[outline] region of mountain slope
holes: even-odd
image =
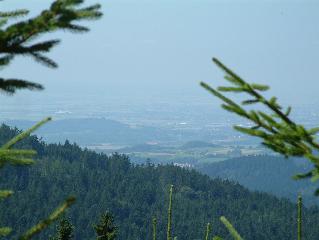
[[[286,200],[282,200],[267,194],[252,192],[237,184],[218,179],[212,179],[193,170],[188,170],[170,165],[164,166],[142,165],[138,166],[132,165],[126,155],[116,155],[108,156],[81,149],[77,145],[68,143],[62,144],[46,144],[40,141],[34,136],[21,143],[20,147],[31,146],[39,151],[38,162],[35,166],[28,168],[20,168],[6,167],[1,174],[1,187],[14,189],[16,194],[7,201],[0,203],[0,225],[17,226],[15,234],[24,230],[46,215],[61,201],[70,194],[77,196],[77,202],[70,210],[68,214],[76,228],[76,239],[93,239],[94,234],[91,226],[106,209],[112,210],[120,230],[120,239],[151,239],[151,220],[153,215],[158,218],[158,239],[165,239],[166,216],[168,200],[168,189],[170,184],[174,184],[175,188],[173,203],[173,235],[183,239],[203,239],[206,223],[210,221],[214,227],[214,234],[229,236],[225,239],[231,239],[225,229],[218,220],[219,216],[224,215],[230,220],[246,240],[281,239],[294,239],[296,226],[295,221],[296,212],[294,204]],[[319,210],[314,208],[304,210],[305,220],[305,239],[318,239],[319,235]],[[4,126],[0,130],[0,144],[16,132]],[[38,238],[43,239],[47,238],[48,232]]]
[[[247,157],[242,157],[230,159],[225,161],[208,164],[203,164],[198,166],[199,171],[212,177],[218,177],[235,181],[252,190],[262,191],[274,194],[280,197],[285,197],[292,200],[296,199],[296,195],[301,192],[307,205],[318,204],[319,198],[314,196],[314,191],[319,185],[306,180],[301,180],[297,181],[292,179],[293,176],[299,173],[303,173],[307,172],[311,169],[311,165],[306,161],[302,159],[286,159],[282,157],[266,156],[249,156]]]

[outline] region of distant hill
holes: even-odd
[[[126,155],[117,155],[109,156],[82,149],[75,144],[66,143],[62,144],[47,144],[38,140],[35,135],[18,144],[18,147],[32,147],[38,151],[37,164],[28,168],[7,167],[1,170],[1,177],[0,188],[13,189],[16,193],[6,201],[0,201],[0,225],[13,226],[16,231],[9,237],[11,239],[48,214],[61,201],[70,194],[77,196],[77,202],[67,213],[75,227],[75,239],[93,239],[94,235],[92,225],[105,210],[110,210],[115,216],[115,220],[120,230],[119,239],[151,239],[151,218],[156,215],[158,222],[158,239],[165,239],[167,218],[168,190],[170,184],[174,184],[173,209],[173,235],[181,239],[203,239],[206,224],[211,221],[213,228],[213,233],[224,236],[226,240],[232,239],[218,219],[220,215],[225,215],[233,224],[246,240],[273,240],[294,239],[296,235],[296,208],[294,203],[264,193],[252,192],[236,183],[219,179],[212,179],[194,170],[189,170],[171,165],[133,165]],[[304,219],[304,238],[310,240],[317,240],[319,236],[319,208],[303,209]],[[0,144],[16,134],[18,130],[13,130],[3,125],[0,129]],[[42,235],[37,239],[48,239],[48,232]]]
[[[304,173],[311,169],[311,165],[306,161],[302,159],[286,159],[282,157],[266,156],[251,156],[247,157],[243,157],[235,158],[219,162],[208,164],[203,164],[198,166],[198,170],[214,178],[218,177],[235,181],[252,190],[258,190],[274,194],[281,197],[286,197],[292,200],[296,198],[297,194],[300,193],[304,196],[305,200],[308,205],[319,203],[319,197],[315,197],[313,194],[318,184],[304,180],[300,181],[296,181],[292,179],[292,176],[299,173]]]
[[[56,120],[49,123],[44,126],[38,131],[38,135],[42,136],[46,141],[54,143],[55,142],[63,142],[67,139],[71,142],[76,142],[81,145],[91,145],[104,143],[123,144],[123,145],[140,144],[154,140],[159,141],[163,140],[168,141],[172,139],[169,133],[161,129],[150,127],[136,127],[134,128],[120,122],[103,118],[84,118],[82,119],[70,119]],[[15,120],[13,121],[6,121],[6,124],[16,126],[21,129],[25,129],[35,124],[33,121],[21,120]]]
[[[141,146],[149,142],[176,142],[180,143],[183,141],[191,141],[200,133],[187,130],[179,131],[181,130],[142,126],[132,126],[113,120],[102,118],[77,118],[75,119],[67,119],[55,120],[45,125],[38,131],[38,135],[42,137],[46,141],[52,143],[62,143],[66,140],[77,143],[82,146],[109,144],[129,146],[139,145]],[[15,126],[22,130],[30,127],[36,123],[35,121],[23,120],[6,120],[4,123],[10,126]],[[203,146],[207,146],[211,145],[208,143],[197,141],[186,144],[185,147],[193,145]]]

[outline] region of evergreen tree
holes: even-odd
[[[94,225],[93,227],[96,233],[97,237],[96,239],[99,240],[112,240],[116,239],[118,231],[118,227],[114,225],[114,219],[111,213],[109,212],[105,212],[101,217],[98,224]]]
[[[51,240],[69,240],[73,239],[74,236],[73,235],[74,227],[68,219],[62,219],[57,227],[57,232],[56,237],[55,237]]]
[[[297,208],[297,240],[302,240],[302,199],[301,195],[298,195]]]

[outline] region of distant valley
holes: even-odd
[[[121,148],[132,147],[136,145],[144,145],[142,144],[165,146],[180,146],[190,141],[196,141],[213,143],[219,145],[254,145],[258,144],[254,139],[247,137],[245,138],[233,130],[230,126],[217,124],[210,127],[204,126],[199,126],[195,128],[191,125],[182,123],[166,126],[155,126],[132,124],[124,123],[110,119],[102,118],[73,118],[69,119],[62,119],[53,121],[40,128],[37,133],[40,136],[46,141],[52,143],[63,142],[68,139],[71,142],[75,142],[84,147],[88,147],[92,149],[105,150],[115,150]],[[26,120],[5,120],[4,123],[10,126],[15,126],[20,129],[27,129],[37,122],[36,121]]]
[[[54,121],[44,126],[38,130],[37,134],[42,137],[45,141],[55,143],[59,142],[64,143],[67,138],[70,143],[75,142],[85,148],[110,155],[115,152],[123,153],[129,156],[131,161],[136,164],[152,163],[157,164],[172,164],[184,168],[196,169],[214,178],[218,177],[235,181],[250,189],[272,193],[278,196],[288,198],[294,201],[298,193],[302,193],[307,205],[317,204],[317,200],[313,195],[315,185],[290,179],[293,174],[304,172],[310,167],[302,161],[282,159],[263,147],[252,139],[238,143],[236,140],[222,141],[221,129],[216,131],[216,135],[204,131],[187,129],[178,129],[157,127],[133,126],[116,121],[102,118],[85,118],[83,119],[67,119]],[[5,123],[23,129],[31,126],[36,122],[24,120],[12,120]]]

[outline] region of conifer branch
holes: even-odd
[[[13,191],[9,190],[0,190],[0,199],[2,199],[10,197],[13,193]]]
[[[21,10],[17,10],[5,12],[0,12],[0,18],[13,18],[26,16],[29,12],[28,10],[24,9],[19,9]]]
[[[211,232],[211,227],[210,223],[207,223],[205,235],[205,240],[209,240],[210,230]]]
[[[0,230],[0,237],[5,237],[11,233],[12,231],[12,229],[8,227],[1,227]]]
[[[278,103],[276,96],[268,99],[262,95],[263,92],[269,90],[269,86],[251,83],[253,84],[249,84],[218,60],[214,57],[213,62],[226,73],[225,79],[232,85],[228,86],[222,86],[215,89],[208,85],[207,83],[201,82],[201,86],[218,98],[223,102],[222,108],[232,113],[244,118],[253,123],[252,127],[233,126],[236,130],[249,135],[261,138],[264,146],[287,157],[305,157],[314,164],[314,169],[306,174],[299,174],[295,176],[296,179],[305,178],[312,178],[313,181],[319,179],[319,157],[317,153],[319,149],[319,145],[316,139],[316,135],[319,131],[319,128],[306,129],[303,125],[295,123],[289,116],[291,112],[290,106],[285,109]],[[239,93],[244,93],[250,97],[241,103],[237,103],[223,94],[224,92]],[[261,111],[251,110],[246,110],[245,105],[261,104],[269,110],[270,114]],[[319,189],[314,193],[319,195]]]
[[[34,163],[33,159],[32,158],[36,153],[36,151],[32,150],[23,150],[11,149],[12,146],[22,140],[29,136],[30,136],[30,134],[36,130],[44,124],[51,120],[51,118],[49,117],[39,122],[29,129],[23,132],[22,132],[5,144],[0,148],[0,168],[4,166],[5,164],[18,165],[30,165]]]
[[[234,239],[235,240],[243,240],[239,234],[229,221],[223,216],[221,217],[220,218],[221,222],[222,222]]]
[[[39,122],[27,130],[21,133],[12,139],[0,148],[3,150],[6,149],[10,149],[13,145],[27,137],[33,132],[46,123],[52,120],[52,118],[50,117],[48,117]]]
[[[27,81],[19,79],[6,79],[0,78],[0,90],[10,95],[13,95],[16,91],[21,89],[36,90],[42,90],[44,89],[42,85],[37,83]]]
[[[154,217],[152,220],[152,225],[153,227],[152,232],[153,234],[152,233],[153,239],[154,240],[156,240],[156,231],[157,223],[157,219]]]
[[[32,158],[36,153],[37,152],[33,150],[17,149],[11,149],[12,146],[22,140],[29,136],[30,134],[41,126],[51,120],[51,118],[46,118],[24,132],[22,132],[8,142],[0,148],[0,168],[2,168],[5,164],[18,165],[29,165],[34,163],[33,159]],[[0,199],[2,199],[7,198],[13,194],[13,191],[9,190],[0,190]],[[1,229],[0,227],[0,236],[4,236],[9,234],[11,232],[11,228],[6,227],[2,227]]]
[[[4,12],[0,12],[0,69],[8,66],[15,57],[19,55],[32,57],[37,61],[49,67],[55,68],[59,65],[43,54],[50,52],[61,41],[57,40],[51,40],[33,43],[36,39],[46,34],[59,30],[68,30],[74,32],[87,32],[89,28],[76,24],[80,21],[85,20],[94,20],[99,19],[102,15],[99,4],[89,6],[82,8],[78,7],[85,1],[81,0],[55,0],[51,5],[49,9],[41,12],[39,16],[8,25],[9,20],[19,17],[24,17],[29,13],[28,10],[19,10]],[[21,165],[28,165],[33,163],[32,158],[36,152],[32,150],[12,150],[13,145],[29,136],[35,130],[50,120],[52,118],[47,118],[26,131],[21,133],[0,148],[0,168],[6,164]],[[37,90],[42,90],[44,87],[40,84],[20,79],[11,78],[9,79],[0,78],[0,90],[8,94],[13,94],[18,90],[22,89]],[[55,220],[74,202],[75,198],[69,198],[46,219],[42,221],[27,231],[20,239],[29,239],[44,229]],[[9,190],[0,190],[0,199],[6,198],[14,193]],[[11,228],[3,227],[0,230],[0,237],[6,236],[11,232]]]
[[[0,12],[0,67],[8,66],[15,56],[19,55],[32,57],[36,61],[50,68],[57,68],[58,64],[43,53],[47,53],[61,42],[58,40],[51,40],[39,42],[31,44],[31,42],[44,35],[59,30],[64,30],[76,33],[80,33],[89,31],[89,28],[78,24],[79,21],[87,20],[94,20],[98,19],[103,15],[100,11],[101,6],[97,4],[86,7],[78,8],[85,1],[81,0],[55,0],[51,5],[49,9],[41,12],[38,16],[25,20],[17,22],[7,26],[8,19],[25,16],[29,13],[28,10],[17,10],[9,12]],[[0,88],[1,90],[10,94],[14,94],[16,90],[24,89],[35,90],[43,90],[43,85],[25,80],[14,79],[6,79],[0,78]]]
[[[222,240],[224,239],[219,236],[215,236],[214,235],[213,240]]]
[[[173,185],[170,186],[169,195],[169,199],[168,214],[167,231],[167,240],[172,240],[172,201],[173,189]]]
[[[28,240],[32,238],[35,235],[39,233],[46,228],[52,223],[60,217],[75,201],[75,198],[73,197],[69,197],[65,202],[54,211],[52,213],[47,219],[41,221],[36,225],[31,228],[25,233],[21,236],[20,235],[19,240]]]

